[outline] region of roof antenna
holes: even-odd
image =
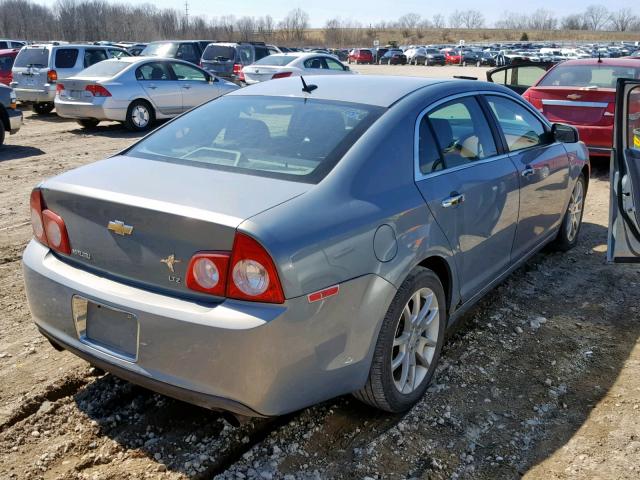
[[[303,86],[302,91],[308,93],[312,93],[312,91],[318,88],[317,85],[312,85],[314,84],[308,85],[307,84],[302,76],[300,76]]]

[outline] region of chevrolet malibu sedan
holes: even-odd
[[[102,369],[153,390],[203,406],[247,416],[276,416],[346,393],[387,412],[405,411],[421,398],[433,376],[447,329],[488,291],[548,243],[566,251],[577,243],[589,174],[587,151],[573,127],[550,123],[530,105],[505,87],[475,81],[347,75],[292,78],[256,84],[213,100],[168,123],[118,155],[59,175],[38,185],[30,195],[34,237],[24,252],[23,263],[28,301],[37,327],[57,348],[66,349]]]
[[[171,118],[212,99],[238,88],[235,84],[222,80],[186,61],[171,59],[144,57],[123,57],[118,59],[108,60],[96,64],[57,84],[55,106],[59,117],[76,119],[83,128],[94,128],[103,120],[123,122],[126,127],[133,131],[143,131],[149,129],[157,119]]]

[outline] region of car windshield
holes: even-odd
[[[609,88],[616,88],[616,83],[618,78],[630,78],[635,79],[640,78],[640,68],[631,66],[607,65],[560,65],[550,71],[540,82],[537,86],[561,86],[584,87]]]
[[[94,77],[108,78],[112,77],[119,73],[129,66],[131,65],[131,63],[119,61],[120,60],[108,60],[99,62],[87,68],[78,74],[79,77],[89,77],[96,78]]]
[[[216,45],[209,45],[205,50],[203,54],[203,60],[222,60],[227,61],[235,58],[235,51],[234,47],[230,46]]]
[[[151,56],[170,57],[174,56],[177,51],[179,44],[171,42],[162,42],[158,43],[154,43],[150,44],[142,51],[141,56]]]
[[[14,67],[26,67],[30,66],[37,67],[46,67],[48,64],[49,54],[49,50],[45,48],[23,48],[19,53],[14,63]]]
[[[132,147],[125,155],[155,160],[172,162],[254,175],[266,176],[310,183],[317,183],[331,170],[341,157],[384,110],[383,108],[364,105],[311,99],[257,96],[223,96],[198,108],[168,124]]]
[[[289,64],[300,57],[292,55],[273,55],[262,58],[254,63],[254,65],[284,66]]]

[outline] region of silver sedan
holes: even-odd
[[[180,114],[194,107],[238,88],[235,84],[218,78],[187,62],[171,59],[126,57],[104,61],[90,67],[58,84],[55,104],[59,117],[76,119],[83,128],[95,128],[101,120],[122,121],[128,129],[135,131],[145,131],[158,119],[167,119]]]

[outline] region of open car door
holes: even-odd
[[[640,262],[640,80],[618,79],[617,84],[614,135],[614,149],[612,154],[610,170],[610,207],[607,261],[621,263]]]
[[[521,95],[530,87],[534,85],[548,70],[556,64],[552,62],[528,62],[498,67],[487,71],[487,81],[505,86],[511,89]]]

